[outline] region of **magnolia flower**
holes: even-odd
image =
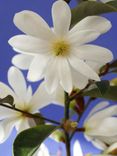
[[[28,86],[27,88],[26,82],[23,75],[20,70],[19,70],[15,67],[11,67],[8,72],[8,81],[11,88],[5,84],[1,82],[0,83],[0,98],[3,98],[7,96],[8,95],[12,95],[14,99],[15,107],[19,109],[30,113],[35,113],[39,111],[37,110],[47,105],[51,101],[50,98],[46,92],[44,88],[43,82],[40,86],[32,96],[32,90],[31,86]],[[0,143],[4,142],[9,136],[13,128],[15,127],[18,132],[18,133],[22,131],[35,125],[35,123],[33,119],[29,118],[25,114],[9,109],[5,107],[0,106],[0,129]]]
[[[18,13],[15,15],[14,20],[15,25],[23,32],[26,34],[24,35],[18,35],[13,37],[9,40],[9,44],[13,47],[14,50],[20,53],[13,58],[13,62],[15,65],[24,69],[29,69],[28,74],[28,79],[31,81],[37,81],[44,77],[45,83],[47,89],[50,94],[55,91],[60,84],[66,92],[71,92],[74,85],[80,89],[84,88],[87,84],[89,79],[100,81],[99,77],[95,70],[97,70],[97,66],[99,67],[112,60],[113,57],[111,52],[107,49],[102,47],[91,44],[87,44],[87,43],[95,40],[102,34],[108,31],[111,27],[111,22],[104,18],[105,17],[93,16],[87,17],[85,18],[77,24],[70,30],[71,16],[71,12],[69,7],[67,3],[62,0],[58,0],[53,4],[52,11],[53,25],[53,29],[49,28],[48,24],[37,14],[34,12],[26,10]]]
[[[44,144],[41,144],[40,148],[37,150],[35,154],[32,155],[34,156],[50,156],[48,149]]]
[[[117,105],[115,105],[109,106],[109,103],[107,102],[102,102],[93,108],[93,109],[90,113],[86,120],[85,121],[84,125],[85,129],[86,129],[85,134],[86,139],[90,141],[98,148],[102,150],[104,150],[108,147],[105,145],[111,145],[117,141],[117,116],[116,118],[117,112]]]

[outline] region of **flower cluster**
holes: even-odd
[[[17,28],[23,32],[21,34],[11,37],[8,42],[17,54],[12,59],[12,63],[14,66],[10,67],[8,71],[8,85],[0,81],[0,143],[6,142],[14,127],[19,135],[14,143],[14,154],[16,156],[18,152],[20,156],[27,155],[34,156],[49,156],[51,155],[45,144],[41,143],[49,136],[53,139],[64,142],[66,145],[67,156],[71,156],[70,147],[70,142],[75,133],[82,131],[87,141],[91,141],[93,145],[101,150],[101,156],[117,155],[117,104],[111,105],[107,102],[101,102],[94,107],[84,121],[82,128],[80,124],[80,120],[88,106],[94,100],[99,97],[113,100],[117,100],[115,94],[117,90],[115,83],[115,79],[110,82],[102,80],[101,77],[107,74],[111,67],[115,69],[110,71],[115,71],[117,63],[109,64],[113,59],[113,54],[109,49],[96,45],[92,42],[111,29],[112,25],[110,21],[104,17],[91,14],[93,16],[87,16],[87,14],[80,20],[74,25],[70,25],[73,21],[72,16],[73,15],[68,4],[62,0],[57,0],[52,7],[52,11],[53,27],[51,28],[41,16],[32,11],[26,10],[16,13],[13,20],[14,23]],[[64,118],[59,122],[45,117],[40,113],[40,109],[52,103],[59,105],[63,107],[65,111]],[[73,156],[83,156],[82,150],[78,141],[76,141],[73,146]],[[27,80],[31,82],[39,81],[39,86],[34,93],[31,85],[27,85]],[[21,70],[28,70],[27,77],[26,79],[21,71]],[[73,121],[72,117],[74,114],[78,116],[78,121]],[[90,97],[86,105],[85,103],[85,95]],[[62,152],[58,150],[56,156],[62,156]],[[105,4],[108,0],[99,0]],[[87,3],[81,2],[82,5]],[[8,95],[12,97],[10,100]],[[34,140],[29,140],[29,137]],[[29,134],[30,131],[30,136],[25,134]],[[95,4],[99,4],[97,1]],[[82,14],[82,9],[80,9],[80,10]],[[22,139],[25,139],[23,143]],[[24,142],[25,142],[24,148],[23,146]]]

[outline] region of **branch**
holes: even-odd
[[[44,117],[36,115],[37,114],[32,114],[19,109],[15,107],[10,106],[2,103],[0,103],[0,106],[6,107],[7,108],[21,113],[30,118],[37,118],[42,119],[49,122],[59,125],[61,124],[58,122]]]

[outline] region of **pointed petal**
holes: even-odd
[[[46,40],[50,40],[54,38],[54,34],[51,30],[48,25],[42,18],[42,17],[35,13],[36,12],[26,10],[24,11],[22,11],[16,14],[15,13],[14,19],[14,23],[20,30],[29,35],[34,36],[38,38]]]
[[[70,9],[68,5],[65,1],[61,0],[57,1],[53,4],[52,10],[52,14],[53,20],[54,30],[57,34],[58,35],[62,36],[66,34],[69,30],[71,19],[71,13]]]
[[[46,55],[38,55],[36,56],[35,56],[29,68],[28,77],[27,75],[28,80],[32,81],[33,82],[37,81],[43,78],[44,74],[43,76],[45,69],[46,67],[47,69],[47,64],[49,60],[50,57]]]
[[[71,54],[68,59],[71,65],[75,70],[79,72],[83,75],[90,79],[97,80],[95,81],[100,81],[100,79],[98,75],[95,73],[97,72],[95,72],[83,61],[77,58],[77,56],[76,56],[72,54]]]
[[[79,72],[73,69],[71,70],[72,72],[72,78],[73,84],[75,88],[83,89],[88,83],[88,78],[83,75]]]
[[[63,88],[66,92],[71,93],[71,92],[73,88],[72,80],[70,67],[68,63],[67,59],[63,58],[60,58],[59,62],[58,71],[59,69],[59,74],[60,82]]]
[[[45,72],[45,85],[48,92],[49,93],[51,94],[52,93],[57,89],[59,82],[58,68],[58,64],[59,64],[58,58],[53,58],[50,60],[49,61],[47,65],[47,68]]]
[[[25,99],[25,97],[27,90],[26,82],[22,73],[18,68],[12,66],[12,68],[11,66],[8,72],[8,79],[9,83],[13,89],[16,95],[21,99]]]
[[[113,57],[113,55],[111,51],[105,48],[99,46],[91,45],[84,45],[79,47],[78,46],[77,52],[78,50],[77,54],[80,59],[86,60],[90,60],[96,62],[103,62],[104,64],[109,62],[112,61]]]
[[[68,37],[70,41],[73,45],[73,46],[77,46],[82,45],[89,42],[96,40],[100,35],[100,33],[95,31],[89,30],[82,30],[74,33],[70,33]]]
[[[89,16],[85,18],[78,23],[71,29],[70,33],[76,33],[77,31],[86,30],[93,30],[98,32],[102,34],[107,32],[108,31],[109,31],[112,26],[110,21],[103,17],[99,16]]]
[[[73,156],[78,156],[76,155],[80,156],[83,156],[83,154],[80,143],[78,142],[80,141],[75,141],[73,148]]]
[[[34,55],[40,53],[40,52],[43,53],[47,51],[48,51],[48,43],[44,41],[40,40],[37,38],[31,36],[25,35],[17,35],[13,37],[10,39],[9,39],[8,43],[14,48],[16,49],[14,50],[19,50],[17,51],[23,54],[25,54]]]
[[[12,63],[17,67],[21,69],[25,70],[29,69],[29,67],[33,59],[33,56],[21,54],[19,54],[15,55],[12,59]]]
[[[13,118],[6,119],[2,121],[0,121],[0,143],[2,143],[6,141],[10,135],[14,126],[15,126],[15,124],[17,121],[17,119],[13,117]]]
[[[42,82],[39,86],[38,88],[34,94],[30,102],[32,107],[31,110],[31,112],[37,112],[38,110],[39,109],[40,109],[46,106],[52,102],[52,96],[49,94],[47,92],[45,88],[45,82]]]

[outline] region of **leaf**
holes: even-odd
[[[117,60],[115,60],[108,66],[111,68],[117,68]]]
[[[13,146],[13,152],[14,156],[33,156],[33,155],[39,147],[44,140],[55,130],[57,129],[57,127],[52,125],[41,125],[34,127],[24,131],[19,134],[15,140]]]
[[[88,1],[80,3],[76,8],[72,9],[72,14],[71,27],[72,27],[77,23],[84,18],[88,16],[97,15],[99,15],[105,13],[113,12],[117,12],[117,0],[114,1],[106,3],[96,2]]]
[[[103,80],[105,81],[97,82],[96,81],[96,85],[99,91],[102,96],[108,91],[109,87],[109,81]]]
[[[14,104],[14,98],[10,95],[6,96],[5,98],[1,99],[0,100],[1,103],[5,103],[9,104],[13,106]]]
[[[102,98],[110,100],[117,101],[117,86],[109,86],[107,91],[102,95],[103,94],[100,94],[99,88],[93,88],[88,90],[83,93],[84,96],[96,97],[97,98]]]

